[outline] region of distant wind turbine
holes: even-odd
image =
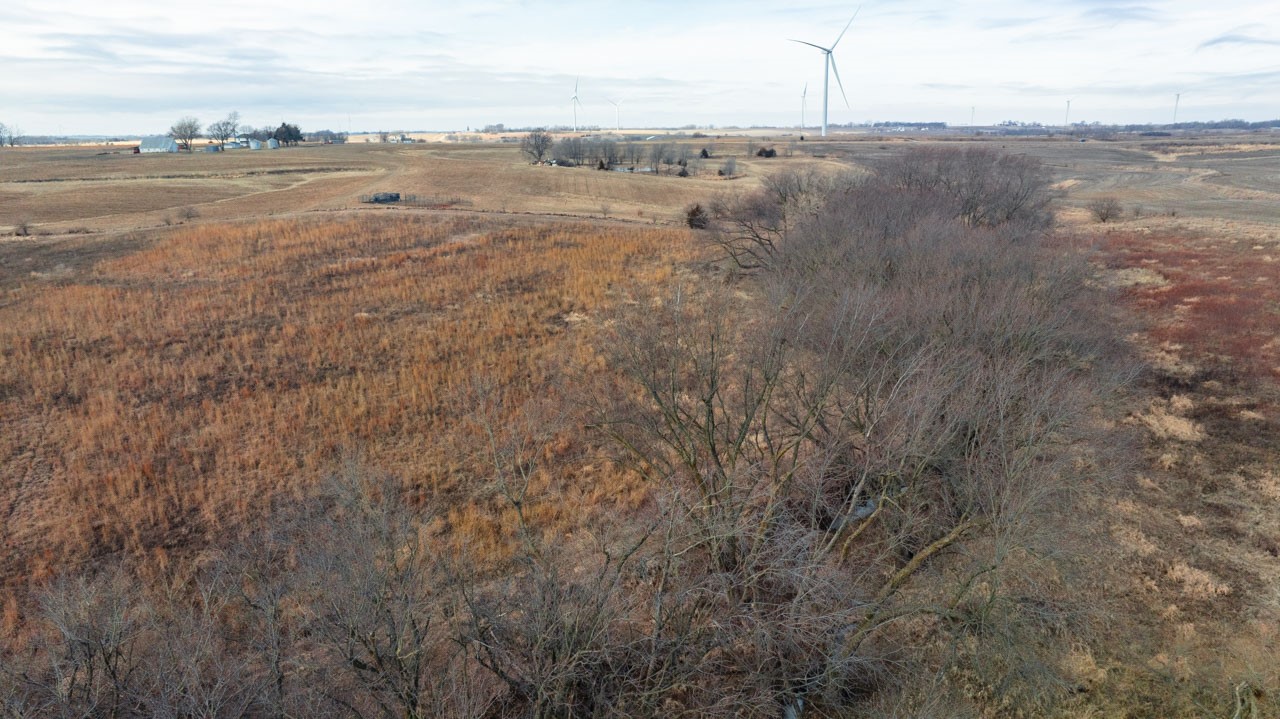
[[[1066,102],[1066,111],[1064,117],[1064,127],[1070,127],[1069,119],[1071,104],[1072,101],[1069,98]]]
[[[1180,100],[1181,93],[1177,93],[1175,96],[1175,103],[1173,115],[1173,124],[1177,125],[1177,119],[1178,111]]]
[[[828,116],[829,74],[834,71],[839,86],[848,108],[849,104],[833,57],[833,51],[849,28],[860,11],[860,6],[845,27],[829,48],[806,41],[791,39],[791,41],[811,46],[824,52],[824,77],[823,112],[821,132],[821,136],[827,136]]]
[[[624,100],[620,100],[616,101],[612,100],[608,100],[615,108],[615,113],[616,127],[617,131],[621,131],[620,120],[620,106]]]
[[[579,84],[580,78],[575,78],[575,87],[573,96],[571,98],[571,102],[573,110],[574,121],[573,125],[573,129],[575,133],[578,131],[578,122],[577,113],[578,109],[581,105],[578,94]]]
[[[801,98],[802,99],[801,116],[801,124],[800,129],[803,131],[806,127],[805,116],[807,101],[807,83],[805,83]]]

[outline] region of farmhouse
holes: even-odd
[[[178,152],[178,144],[174,139],[166,136],[153,136],[142,139],[139,147],[141,153],[174,153]]]

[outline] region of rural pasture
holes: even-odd
[[[852,136],[845,141],[797,143],[793,134],[673,139],[694,149],[712,148],[709,169],[731,156],[740,164],[737,178],[700,177],[687,178],[530,166],[512,144],[381,144],[315,145],[272,151],[133,156],[126,149],[89,147],[9,149],[0,163],[0,234],[9,234],[19,220],[49,234],[145,229],[179,221],[183,210],[193,208],[206,220],[234,220],[303,212],[355,209],[360,195],[383,191],[405,192],[457,202],[457,210],[604,217],[660,224],[674,222],[673,212],[690,200],[751,188],[761,175],[787,167],[816,166],[838,171],[844,162],[865,163],[920,141]],[[1276,222],[1276,188],[1280,175],[1275,159],[1280,143],[1265,136],[1175,142],[1165,138],[1077,142],[1067,137],[1048,139],[979,138],[941,142],[979,144],[1041,159],[1059,182],[1065,206],[1079,211],[1096,196],[1120,195],[1126,206],[1153,221],[1162,216],[1198,221]],[[756,159],[750,149],[777,146],[778,158]],[[1080,212],[1067,212],[1065,220],[1087,220]]]
[[[851,136],[795,145],[780,133],[771,144],[792,150],[765,160],[749,153],[769,136],[678,140],[737,161],[735,177],[652,175],[530,165],[510,143],[304,146],[276,151],[134,156],[109,148],[21,148],[0,151],[0,589],[0,640],[33,647],[25,592],[67,572],[121,560],[158,587],[207,560],[203,548],[259,532],[279,508],[306,505],[316,487],[350,467],[392,476],[408,502],[432,517],[417,540],[493,572],[521,553],[522,531],[567,548],[601,545],[620,517],[651,517],[662,498],[642,478],[652,467],[626,466],[604,447],[588,399],[618,392],[616,322],[671,292],[728,291],[731,307],[760,300],[683,221],[685,207],[751,193],[772,173],[800,169],[861,173],[911,147],[981,147],[1042,161],[1056,198],[1052,248],[1085,260],[1137,365],[1090,420],[1097,431],[1079,457],[1105,457],[1106,467],[1071,491],[1063,536],[1091,543],[1029,593],[1070,582],[1092,605],[1055,669],[1070,683],[1058,715],[1267,716],[1280,685],[1280,238],[1280,141],[1263,134],[1107,140]],[[988,713],[1007,709],[992,677],[959,673],[933,679]],[[531,467],[525,494],[514,500],[499,455],[536,434],[542,444],[512,451]],[[357,198],[384,190],[440,199],[433,208],[361,205]],[[1099,199],[1114,199],[1123,211],[1103,224],[1089,209]],[[975,648],[959,639],[954,645],[929,644],[929,657],[964,655]],[[943,617],[905,626],[900,636],[918,638]]]

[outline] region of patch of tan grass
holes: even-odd
[[[1206,436],[1202,426],[1182,415],[1191,409],[1188,398],[1176,396],[1169,400],[1158,400],[1152,401],[1147,411],[1134,416],[1134,420],[1146,428],[1153,437],[1162,440],[1191,443],[1203,440]]]
[[[1193,567],[1182,561],[1176,561],[1165,572],[1166,578],[1181,585],[1181,592],[1189,598],[1199,600],[1210,600],[1232,593],[1232,588],[1228,584],[1216,578],[1206,571]]]

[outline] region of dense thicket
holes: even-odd
[[[606,434],[651,490],[647,508],[570,537],[545,538],[526,510],[560,411],[544,406],[517,425],[474,420],[489,438],[490,484],[514,509],[520,545],[503,571],[488,575],[441,551],[441,526],[431,508],[410,509],[393,483],[354,467],[270,531],[214,553],[164,586],[142,589],[121,568],[52,582],[29,605],[29,632],[7,637],[0,688],[9,715],[28,716],[828,716],[873,703],[895,687],[929,685],[932,702],[950,702],[962,693],[1026,705],[1063,696],[1050,637],[1071,622],[1052,531],[1072,480],[1096,469],[1078,443],[1109,359],[1081,266],[1046,247],[1047,183],[1035,163],[983,150],[902,155],[859,180],[804,174],[775,175],[760,193],[719,207],[711,236],[750,277],[694,282],[650,298],[610,323],[604,343],[616,377],[609,387],[590,387],[591,429]],[[938,706],[904,700],[903,711],[928,715]]]

